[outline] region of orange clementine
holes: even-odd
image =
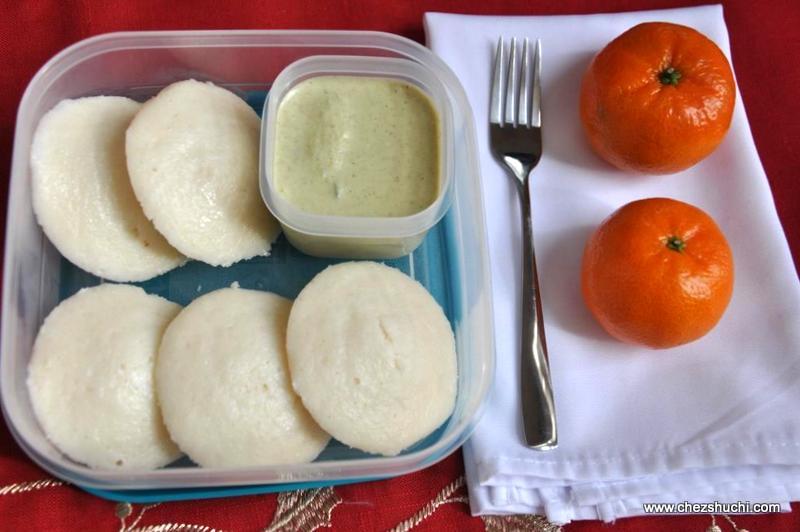
[[[698,208],[676,200],[664,198],[652,198],[632,202],[612,213],[591,236],[585,247],[582,266],[582,288],[584,300],[590,311],[608,333],[620,340],[655,348],[668,348],[696,340],[711,330],[721,318],[731,298],[734,278],[733,256],[724,235],[710,216]]]
[[[675,24],[655,22],[637,25],[610,42],[593,60],[583,78],[580,100],[580,117],[591,146],[604,159],[622,169],[658,174],[679,172],[695,164],[710,154],[721,142],[731,123],[736,91],[731,68],[723,52],[709,39],[692,28]]]

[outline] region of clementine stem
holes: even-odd
[[[683,252],[685,248],[686,244],[684,240],[677,236],[669,236],[666,240],[666,247],[674,251]]]
[[[669,67],[659,73],[659,80],[662,84],[666,85],[670,85],[677,86],[678,82],[682,78],[682,73],[673,67]]]

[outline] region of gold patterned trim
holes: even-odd
[[[331,517],[333,509],[343,501],[331,486],[326,488],[282,493],[277,496],[278,506],[272,521],[264,532],[306,531],[311,532],[318,528],[331,526]],[[140,508],[132,523],[127,524],[127,519],[133,514],[134,508],[130,503],[123,502],[116,504],[115,513],[120,521],[120,532],[222,532],[209,526],[183,523],[166,523],[137,527],[146,511],[160,505],[156,504],[147,505]]]
[[[115,513],[120,520],[120,532],[222,532],[207,526],[179,523],[167,523],[137,527],[143,516],[147,511],[160,505],[160,503],[146,505],[141,508],[131,524],[126,524],[126,520],[133,512],[133,506],[127,502],[121,502],[116,505],[115,509]]]
[[[29,492],[47,488],[65,485],[66,483],[62,481],[50,478],[51,479],[42,479],[38,480],[11,484],[0,487],[0,496],[5,495],[11,495]]]
[[[133,506],[127,502],[120,502],[115,507],[115,515],[120,519],[120,532],[133,532],[145,513],[152,508],[159,506],[160,503],[151,504],[143,506],[131,524],[126,524],[127,518],[133,513]]]
[[[263,532],[276,532],[313,531],[322,527],[330,527],[333,509],[343,501],[332,487],[321,488],[280,493],[277,498],[278,505],[271,523],[265,528]]]
[[[168,524],[163,524],[148,526],[131,530],[131,532],[223,532],[221,531],[207,526],[177,523],[166,523]]]
[[[468,497],[451,497],[455,492],[464,486],[465,482],[464,476],[462,475],[442,489],[439,493],[433,500],[428,502],[424,507],[410,518],[403,521],[394,527],[390,532],[407,532],[420,524],[434,514],[439,507],[451,503],[468,503]]]
[[[548,521],[544,516],[528,514],[529,515],[491,516],[480,516],[484,523],[486,532],[509,532],[521,530],[535,532],[562,532],[562,528]]]

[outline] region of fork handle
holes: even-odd
[[[519,182],[523,231],[522,298],[521,390],[524,431],[527,445],[535,450],[548,450],[557,447],[557,431],[555,410],[547,352],[543,317],[533,241],[533,229],[531,211],[531,179],[524,179]]]

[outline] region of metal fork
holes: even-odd
[[[540,76],[541,66],[541,43],[537,39],[532,58],[528,39],[523,40],[521,66],[518,60],[517,39],[512,37],[508,60],[504,41],[501,36],[497,45],[491,94],[490,121],[490,140],[492,153],[509,171],[515,179],[520,196],[523,231],[521,387],[523,421],[526,442],[529,447],[539,450],[554,449],[557,445],[557,432],[555,411],[547,353],[541,301],[534,250],[531,210],[531,182],[529,175],[540,159],[542,151],[541,90]]]

